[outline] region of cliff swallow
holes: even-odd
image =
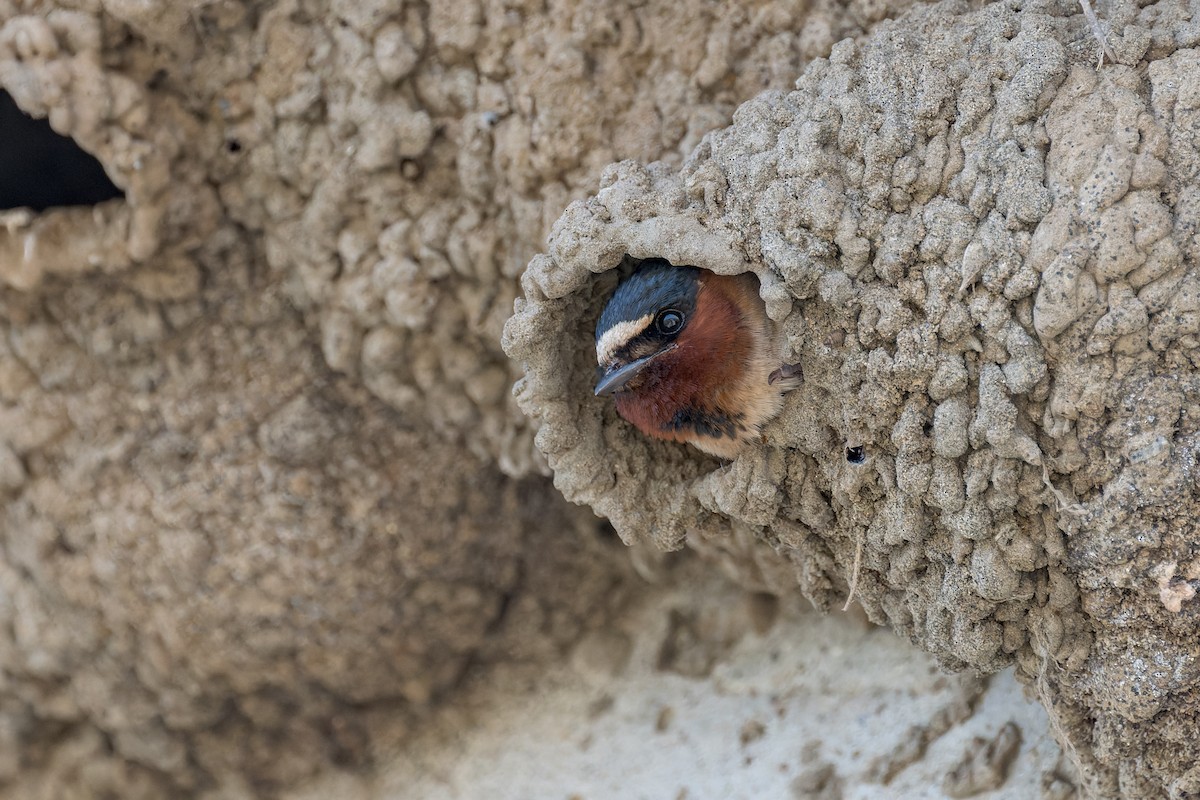
[[[602,372],[595,389],[596,396],[613,394],[617,413],[644,433],[661,439],[686,442],[703,451],[726,459],[733,459],[746,443],[758,437],[762,425],[779,413],[783,394],[801,382],[798,366],[780,364],[779,349],[753,274],[724,276],[693,266],[674,266],[662,259],[647,259],[620,283],[601,315],[596,332],[596,355]]]

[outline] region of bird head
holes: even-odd
[[[601,374],[595,389],[597,396],[636,390],[669,367],[669,356],[678,349],[681,337],[685,336],[697,310],[697,298],[700,287],[700,269],[687,266],[674,266],[662,259],[647,259],[619,285],[602,313],[596,329],[596,351]]]
[[[780,411],[783,394],[799,382],[796,365],[780,365],[778,345],[753,273],[722,275],[693,266],[674,266],[662,259],[648,259],[620,283],[601,315],[596,332],[596,351],[601,373],[594,393],[613,396],[617,413],[649,437],[686,442],[721,458],[732,458],[760,433],[762,425]]]

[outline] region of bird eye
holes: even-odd
[[[678,333],[683,326],[684,316],[682,312],[672,309],[667,309],[660,312],[656,319],[656,326],[659,332],[665,335],[672,335]]]

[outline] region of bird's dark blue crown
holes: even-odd
[[[663,309],[676,309],[689,318],[695,309],[700,269],[692,266],[675,266],[660,258],[650,258],[642,261],[635,270],[619,284],[602,313],[596,328],[596,341],[600,339],[604,332],[623,321],[635,321],[656,314]]]

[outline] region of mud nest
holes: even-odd
[[[505,330],[507,351],[526,368],[517,398],[540,426],[536,439],[563,494],[611,519],[624,539],[719,553],[749,583],[798,588],[820,607],[844,603],[851,587],[871,617],[917,642],[949,668],[994,671],[1013,663],[1046,703],[1063,740],[1100,796],[1191,796],[1200,751],[1189,733],[1198,706],[1195,584],[1196,455],[1199,439],[1200,275],[1197,270],[1197,96],[1188,88],[1200,74],[1199,33],[1181,6],[1126,7],[1111,25],[1118,64],[1096,69],[1096,46],[1075,3],[991,4],[978,12],[956,2],[915,8],[862,43],[843,42],[804,71],[793,92],[768,92],[738,108],[732,126],[708,135],[683,165],[621,163],[605,172],[598,194],[570,206],[522,280],[525,297]],[[759,447],[724,465],[683,446],[646,440],[588,390],[595,371],[591,332],[625,255],[758,275],[769,316],[781,326],[805,379]]]

